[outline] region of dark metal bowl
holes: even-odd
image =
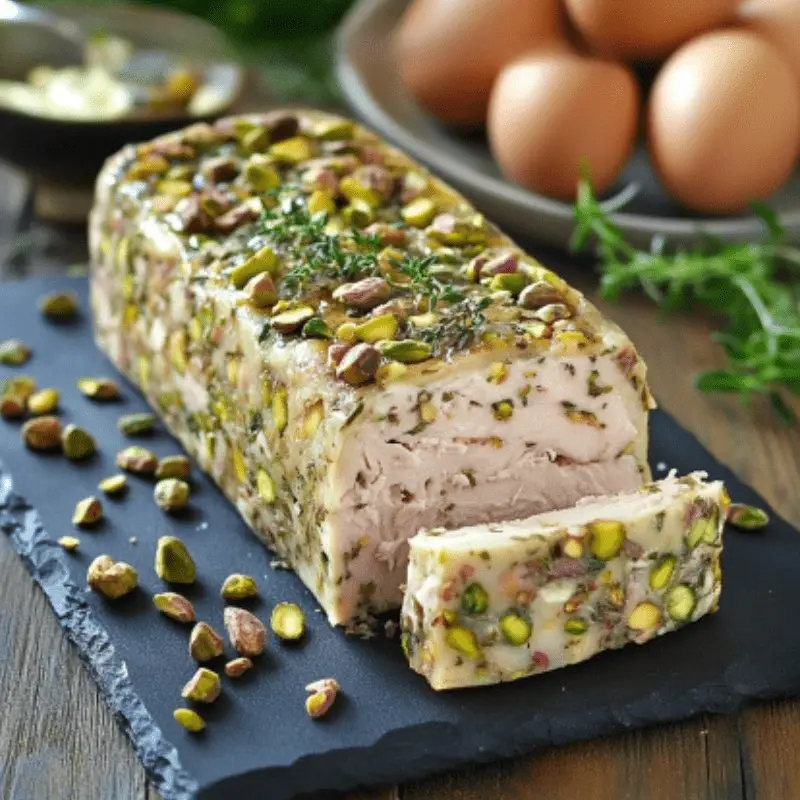
[[[35,183],[67,185],[77,188],[90,186],[105,159],[129,142],[145,141],[165,132],[182,127],[194,121],[208,120],[213,118],[170,112],[139,119],[131,117],[117,120],[92,122],[50,119],[0,107],[0,158],[26,172]],[[210,24],[189,15],[142,5],[89,5],[73,3],[58,3],[51,6],[55,11],[81,23],[89,33],[100,30],[125,38],[143,49],[169,51],[206,64],[218,62],[219,66],[210,70],[205,79],[218,83],[230,99],[225,112],[240,98],[245,84],[245,70],[232,62],[229,44],[224,36]],[[19,76],[0,73],[0,79]],[[35,53],[31,55],[31,66],[37,62]]]

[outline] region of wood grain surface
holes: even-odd
[[[396,787],[360,792],[346,800],[737,800],[798,800],[800,796],[800,701],[753,705],[736,715],[709,717],[541,752],[529,756]],[[145,800],[157,797],[78,658],[61,634],[52,612],[4,537],[0,537],[0,800]],[[599,305],[627,329],[649,365],[652,388],[663,407],[678,418],[717,456],[760,492],[787,519],[800,528],[800,431],[781,428],[764,405],[744,410],[734,398],[700,395],[692,386],[692,376],[701,369],[721,364],[721,355],[708,339],[711,321],[698,314],[659,320],[651,305],[641,299],[628,298],[616,306]],[[86,259],[81,233],[58,233],[34,222],[25,210],[31,207],[19,177],[0,167],[0,278],[56,269]],[[541,258],[594,298],[592,272],[586,265],[567,265],[565,256],[544,253]]]

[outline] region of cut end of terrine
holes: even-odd
[[[513,680],[582,661],[602,651],[634,642],[641,644],[716,610],[721,590],[720,556],[728,499],[722,482],[706,482],[702,472],[643,485],[638,491],[584,500],[571,508],[502,524],[424,531],[412,539],[406,591],[401,620],[403,646],[413,669],[425,676],[434,689],[466,687]]]

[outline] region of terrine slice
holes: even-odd
[[[413,161],[346,119],[311,110],[245,116],[195,126],[125,150],[110,159],[99,177],[90,226],[92,304],[97,342],[161,413],[166,424],[230,498],[259,537],[291,565],[316,595],[332,623],[348,623],[400,605],[409,537],[423,527],[450,527],[515,518],[573,504],[582,496],[635,488],[647,477],[647,414],[652,405],[643,365],[629,339],[573,288],[514,244],[459,196]]]
[[[413,669],[425,676],[434,689],[459,688],[513,680],[583,661],[602,651],[635,642],[640,644],[716,611],[721,589],[720,556],[728,499],[722,482],[705,483],[703,472],[644,485],[636,492],[586,499],[570,509],[542,514],[520,521],[422,532],[412,539],[406,591],[401,620],[403,646]]]

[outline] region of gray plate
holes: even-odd
[[[526,190],[502,178],[480,133],[467,135],[443,127],[422,110],[403,87],[391,56],[391,34],[408,0],[362,0],[354,6],[341,27],[337,41],[337,74],[342,91],[352,108],[368,125],[416,158],[467,195],[480,209],[498,223],[554,245],[566,246],[573,227],[571,206]],[[763,226],[751,215],[720,218],[696,217],[672,202],[655,179],[643,147],[639,147],[613,190],[605,199],[613,206],[634,194],[623,212],[614,217],[632,243],[646,248],[654,236],[666,236],[671,244],[686,246],[698,241],[702,231],[730,241],[754,240],[763,234]],[[794,242],[800,242],[800,172],[796,172],[785,186],[768,199]]]

